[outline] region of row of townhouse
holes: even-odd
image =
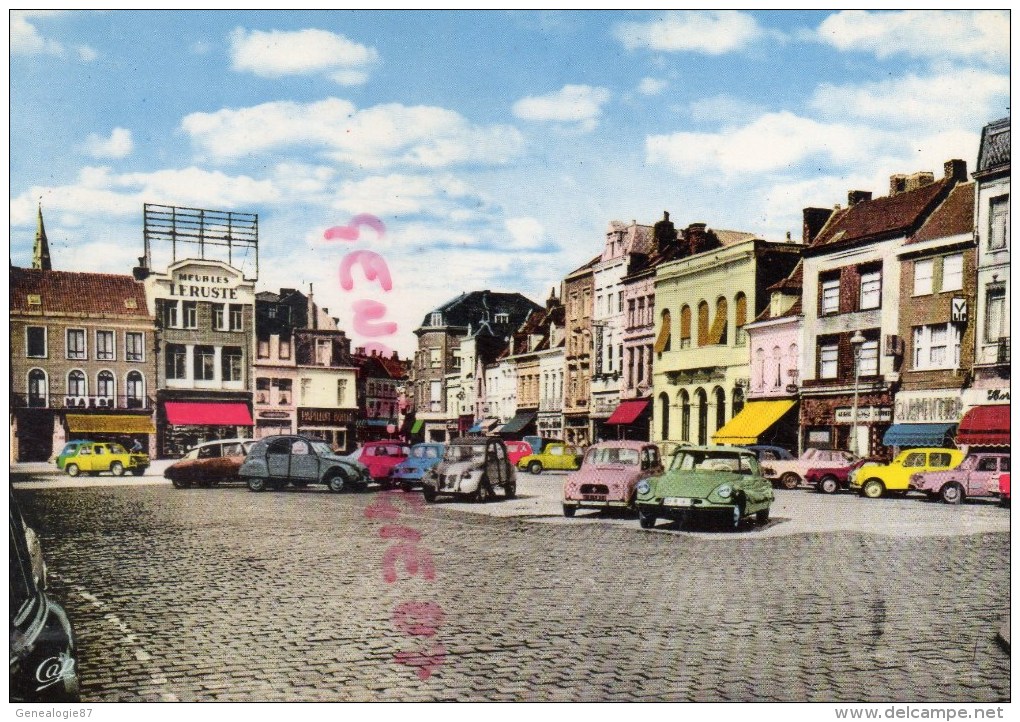
[[[215,438],[258,437],[279,433],[306,433],[323,438],[339,448],[349,448],[354,442],[397,432],[400,412],[397,388],[407,381],[406,363],[359,350],[352,354],[349,339],[326,310],[296,289],[255,293],[255,280],[222,260],[187,258],[174,261],[161,270],[151,269],[147,253],[130,275],[53,270],[42,215],[39,210],[33,268],[10,268],[11,392],[10,435],[11,461],[49,460],[68,440],[118,441],[129,445],[136,440],[154,457],[177,457],[199,442]]]
[[[535,434],[583,444],[602,438],[635,438],[703,443],[772,443],[796,451],[812,446],[845,448],[861,454],[888,454],[891,447],[953,443],[1008,443],[1009,353],[1009,118],[984,127],[976,171],[969,180],[965,161],[949,160],[940,179],[930,172],[892,176],[888,195],[874,199],[869,191],[850,190],[846,207],[804,209],[802,238],[770,241],[748,232],[716,229],[699,222],[677,230],[667,214],[652,226],[611,222],[602,253],[568,274],[543,308],[516,294],[468,293],[424,316],[413,373],[418,420],[411,429],[432,441],[467,433]],[[498,329],[490,325],[497,305],[502,312]]]

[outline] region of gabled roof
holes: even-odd
[[[955,182],[952,178],[944,178],[916,189],[889,196],[859,202],[845,209],[836,210],[811,244],[811,248],[871,239],[878,239],[895,235],[910,233],[925,216],[927,211],[935,205]]]
[[[988,124],[983,129],[976,171],[978,174],[1004,167],[1008,167],[1010,163],[1010,118],[1006,117]]]
[[[906,244],[918,243],[924,241],[972,233],[974,227],[975,183],[971,182],[955,186],[946,199],[935,209],[917,232],[906,240]]]
[[[131,276],[83,272],[72,272],[19,268],[11,267],[10,272],[10,312],[70,313],[101,316],[114,315],[150,318],[143,285]],[[42,303],[29,305],[28,295],[39,296]]]
[[[442,326],[471,327],[479,333],[488,332],[489,335],[504,335],[517,326],[530,310],[542,309],[539,305],[519,293],[507,293],[484,290],[464,293],[425,314],[421,323],[422,328],[430,327],[433,312],[442,314]],[[496,323],[495,315],[499,313],[508,313],[510,322],[504,324]]]
[[[587,271],[592,271],[595,265],[599,263],[602,259],[602,255],[600,254],[570,272],[565,276],[568,278],[573,275]]]

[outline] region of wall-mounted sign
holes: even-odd
[[[887,407],[860,406],[857,411],[857,423],[867,423],[888,422],[892,421],[892,409]],[[847,424],[853,424],[853,407],[840,407],[835,410],[835,419],[836,423]]]
[[[964,408],[963,400],[959,392],[951,393],[943,392],[900,392],[895,398],[895,423],[921,422],[926,423],[958,423],[962,417]]]
[[[261,411],[257,413],[260,418],[273,419],[290,419],[290,414],[286,412],[280,411]]]
[[[332,427],[349,425],[354,422],[355,410],[350,409],[317,408],[311,407],[299,407],[297,411],[298,417],[298,424],[302,426],[328,426]]]
[[[968,320],[968,306],[966,298],[953,298],[951,302],[951,321],[957,323],[966,323]]]

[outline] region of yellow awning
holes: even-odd
[[[103,415],[69,414],[66,418],[69,431],[76,433],[113,433],[136,434],[148,434],[155,433],[155,428],[151,417],[135,415]]]
[[[714,434],[713,442],[717,444],[748,445],[756,443],[759,437],[795,405],[795,400],[777,400],[775,401],[749,401],[740,412]]]

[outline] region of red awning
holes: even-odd
[[[180,402],[166,402],[165,406],[168,423],[172,425],[213,425],[236,426],[253,426],[252,417],[245,403]]]
[[[606,422],[608,424],[631,424],[637,419],[646,408],[649,402],[648,398],[638,400],[629,400],[621,402]]]
[[[999,405],[977,406],[966,413],[961,421],[956,437],[957,445],[1006,446],[1010,445],[1010,405]]]

